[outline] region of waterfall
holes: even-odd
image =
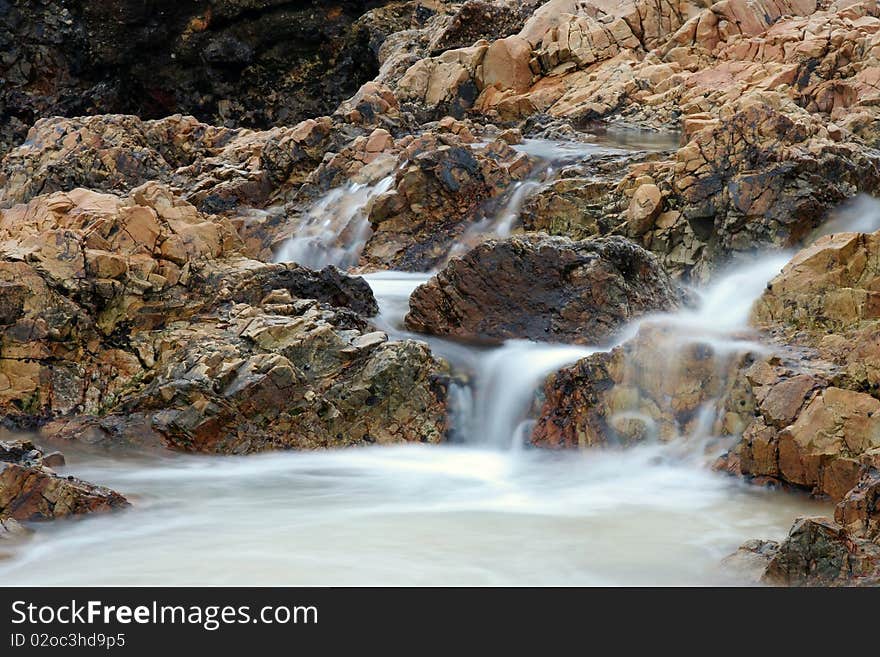
[[[368,217],[371,204],[375,198],[392,188],[395,179],[392,174],[373,185],[354,183],[331,190],[312,205],[295,228],[294,235],[281,246],[275,257],[275,262],[293,262],[315,270],[331,264],[343,269],[356,265],[363,248],[372,233]]]

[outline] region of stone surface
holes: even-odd
[[[180,1],[159,0],[148,5],[131,0],[108,0],[90,3],[8,1],[0,14],[0,76],[6,81],[0,95],[0,153],[22,141],[28,127],[40,117],[127,113],[151,119],[178,113],[193,114],[210,123],[265,129],[279,124],[290,125],[302,119],[327,114],[379,71],[376,39],[383,34],[383,24],[361,18],[370,8],[389,3],[358,0],[344,2],[320,1],[301,3],[244,0]]]
[[[534,235],[484,243],[460,258],[453,258],[444,270],[413,292],[405,325],[412,330],[457,338],[502,340],[512,338],[596,344],[608,339],[629,320],[652,311],[675,308],[682,302],[681,294],[649,253],[620,237],[575,242],[562,238]]]
[[[128,502],[119,494],[109,489],[91,484],[71,476],[60,476],[44,463],[42,452],[27,440],[0,441],[0,522],[2,526],[1,536],[21,535],[22,531],[15,521],[46,520],[95,512],[103,512],[128,506]]]
[[[168,446],[191,451],[254,451],[278,447],[313,447],[375,442],[440,441],[445,433],[445,368],[422,343],[380,341],[362,316],[373,316],[379,310],[367,283],[331,267],[315,272],[295,265],[267,264],[242,256],[242,243],[228,219],[202,213],[159,183],[147,183],[124,197],[82,190],[44,195],[1,212],[0,229],[1,316],[0,403],[7,422],[22,426],[53,422],[46,430],[65,438]]]
[[[850,534],[838,524],[826,518],[802,518],[797,521],[768,564],[761,581],[768,584],[792,586],[877,586],[880,582],[880,547],[875,543]]]

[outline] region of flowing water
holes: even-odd
[[[685,442],[650,442],[634,448],[555,452],[523,448],[536,388],[547,374],[592,352],[593,348],[512,341],[498,347],[475,346],[409,334],[402,327],[408,296],[429,274],[384,272],[367,276],[381,308],[375,323],[395,337],[425,339],[467,383],[451,389],[455,443],[439,446],[366,447],[336,451],[272,453],[243,457],[108,452],[82,446],[63,445],[69,464],[62,471],[118,489],[134,503],[129,511],[43,525],[30,541],[0,561],[0,579],[7,584],[89,584],[420,585],[664,585],[741,583],[719,568],[719,561],[749,538],[782,538],[797,516],[829,511],[803,496],[763,490],[711,471],[708,465],[716,454],[707,452],[710,421]],[[705,292],[699,308],[663,318],[705,339],[738,341],[732,334],[744,326],[749,307],[783,260],[773,259],[731,273]],[[345,264],[351,244],[340,239],[340,252],[322,251],[320,258]],[[347,206],[363,208],[375,190],[362,190]]]

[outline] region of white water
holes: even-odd
[[[832,212],[827,221],[823,223],[815,233],[813,237],[843,232],[860,232],[871,233],[880,229],[880,200],[865,194],[860,194],[855,197]]]
[[[330,264],[345,268],[355,265],[371,233],[371,228],[368,218],[370,206],[374,199],[391,188],[394,182],[394,175],[384,178],[373,185],[354,183],[331,190],[315,203],[304,216],[295,230],[295,234],[281,246],[275,258],[276,262],[294,262],[313,269],[319,269]]]
[[[647,444],[635,448],[556,453],[512,448],[522,436],[534,389],[545,374],[588,353],[590,349],[515,341],[491,350],[431,338],[432,348],[472,377],[473,385],[456,392],[457,423],[467,445],[379,447],[308,453],[274,453],[240,458],[174,455],[117,455],[66,446],[70,472],[126,493],[135,507],[122,513],[46,525],[25,546],[0,564],[0,578],[7,584],[74,584],[533,585],[665,585],[742,583],[718,567],[721,559],[748,538],[782,538],[797,516],[828,511],[804,497],[763,490],[711,471],[701,443]],[[728,327],[740,326],[747,306],[733,302],[761,287],[778,265],[766,263],[738,282],[736,273],[713,288],[693,316]],[[367,277],[380,300],[379,324],[400,338],[408,293],[429,276],[388,272]]]
[[[523,448],[536,387],[547,374],[590,353],[592,348],[513,341],[493,349],[409,334],[402,328],[408,296],[431,275],[387,272],[367,276],[381,307],[375,323],[394,337],[424,339],[469,383],[451,388],[456,444],[432,447],[419,445],[233,457],[116,453],[69,445],[60,446],[69,458],[65,472],[112,487],[133,501],[129,511],[43,525],[32,539],[0,560],[0,580],[9,585],[143,584],[364,585],[663,585],[743,583],[719,569],[719,561],[749,538],[782,538],[797,516],[829,511],[804,497],[763,490],[711,471],[707,466],[716,453],[706,453],[712,419],[708,411],[687,443],[651,443],[632,448],[553,453]],[[389,182],[329,193],[307,216],[301,234],[286,244],[277,257],[313,266],[354,263],[370,229],[366,221],[369,203]],[[783,261],[772,259],[730,274],[704,293],[698,309],[650,320],[676,323],[688,339],[712,340],[739,349],[744,342],[732,334],[744,328],[750,306]],[[524,147],[558,161],[560,144],[527,142]],[[597,151],[599,145],[566,146],[563,159]],[[502,214],[493,230],[511,230],[516,220]],[[509,212],[518,212],[517,188],[510,197]]]

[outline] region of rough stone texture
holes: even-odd
[[[29,126],[41,117],[115,113],[130,113],[149,119],[179,113],[193,114],[210,123],[266,128],[328,113],[379,70],[372,22],[357,20],[369,9],[388,2],[357,0],[342,2],[315,0],[303,2],[236,0],[159,0],[148,3],[132,0],[105,0],[82,3],[53,1],[7,0],[0,9],[0,76],[5,82],[0,93],[0,153],[22,141]]]
[[[486,148],[476,149],[467,144],[475,139],[463,132],[463,128],[450,121],[440,124],[440,135],[426,134],[409,142],[400,156],[401,166],[396,173],[394,189],[378,197],[373,204],[368,218],[374,231],[361,256],[361,264],[367,267],[416,271],[427,271],[441,264],[449,253],[455,239],[478,220],[509,187],[511,183],[526,177],[532,166],[528,156],[515,152],[504,140],[497,140]]]
[[[412,293],[406,324],[411,330],[468,339],[505,339],[514,338],[596,344],[606,340],[627,321],[652,311],[676,308],[683,298],[651,254],[620,237],[573,242],[564,238],[531,235],[484,243],[460,258],[453,258],[445,269]]]
[[[768,584],[794,586],[877,586],[880,582],[880,546],[873,542],[849,533],[837,523],[826,518],[802,518],[797,521],[768,564],[761,581]]]
[[[763,246],[798,245],[836,203],[860,191],[874,191],[880,182],[876,113],[880,16],[873,0],[817,4],[814,0],[695,2],[575,2],[555,0],[540,7],[519,32],[419,60],[392,86],[405,106],[416,105],[424,115],[466,111],[493,121],[513,122],[545,115],[580,125],[597,120],[628,126],[683,129],[683,144],[673,156],[646,166],[634,165],[602,200],[604,219],[660,255],[666,267],[684,276],[702,281],[730,257]],[[636,210],[633,199],[646,184],[657,187],[646,210]]]
[[[177,115],[154,121],[144,121],[134,116],[105,115],[72,119],[52,118],[39,120],[29,132],[27,141],[7,155],[0,165],[0,207],[26,202],[36,195],[82,187],[103,191],[127,191],[149,181],[172,183],[181,188],[186,199],[208,212],[230,211],[238,207],[263,207],[275,192],[303,180],[321,160],[332,143],[330,118],[309,119],[293,127],[260,132],[219,128],[201,123],[192,117]]]
[[[128,502],[119,494],[109,489],[97,486],[70,476],[59,476],[43,462],[43,453],[27,440],[0,441],[0,522],[2,526],[1,536],[22,533],[15,521],[45,520],[86,513],[107,511],[128,506]]]
[[[227,218],[203,214],[159,183],[147,183],[124,197],[82,190],[40,196],[0,213],[0,354],[0,403],[7,422],[25,425],[65,418],[53,427],[66,438],[77,438],[90,428],[112,427],[112,438],[120,442],[145,442],[190,450],[243,452],[276,447],[312,447],[370,442],[440,441],[445,433],[445,366],[433,359],[425,346],[411,342],[391,342],[371,329],[359,314],[374,315],[378,310],[368,284],[329,267],[317,273],[295,265],[267,264],[243,257],[241,241]]]
[[[848,531],[874,540],[880,533],[880,469],[873,467],[865,467],[858,483],[844,497],[837,505],[835,511],[835,520]]]

